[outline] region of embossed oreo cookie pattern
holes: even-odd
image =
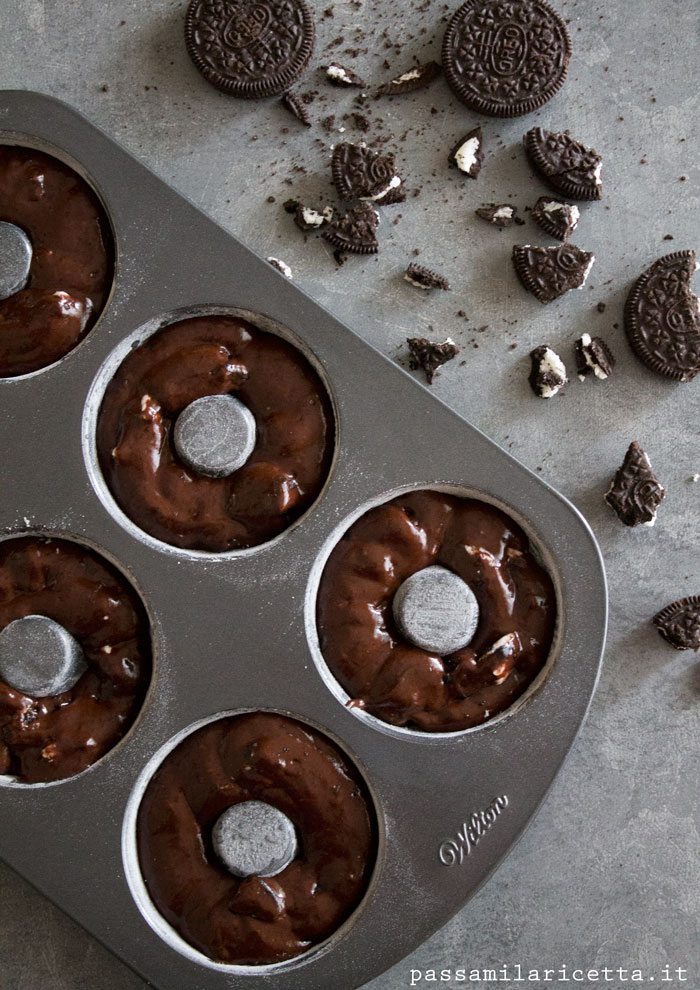
[[[100,195],[114,232],[118,268],[112,298],[82,344],[53,367],[13,382],[0,382],[0,445],[12,483],[0,492],[0,526],[7,537],[33,532],[64,536],[94,549],[124,572],[144,603],[151,624],[154,660],[151,686],[132,728],[100,761],[68,780],[22,786],[0,777],[0,855],[160,990],[224,990],[229,987],[332,990],[343,972],[343,987],[359,987],[408,953],[456,912],[506,855],[540,805],[583,721],[599,672],[606,620],[605,580],[596,543],[580,515],[562,498],[252,253],[183,199],[72,109],[43,95],[0,93],[0,142],[35,146],[79,168]],[[143,793],[163,756],[190,728],[219,716],[263,710],[289,715],[328,737],[362,776],[377,819],[377,861],[361,904],[326,942],[272,968],[217,964],[179,939],[149,900],[138,862],[135,822]],[[559,625],[545,666],[519,701],[487,724],[464,731],[432,734],[386,724],[358,707],[349,707],[319,648],[316,612],[320,574],[343,532],[372,507],[414,489],[432,489],[492,502],[518,523],[553,580]],[[338,434],[327,483],[312,506],[272,541],[224,554],[159,544],[136,529],[118,507],[101,472],[96,451],[96,416],[108,380],[131,348],[164,324],[217,312],[286,338],[314,367],[332,402]],[[423,424],[407,436],[406,422]]]

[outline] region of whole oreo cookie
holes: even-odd
[[[280,94],[296,81],[306,67],[313,51],[315,37],[314,14],[303,0],[191,0],[185,20],[185,39],[188,53],[195,66],[209,83],[226,93],[241,98],[253,99]]]
[[[700,371],[700,313],[697,300],[690,288],[690,280],[696,268],[696,260],[694,251],[681,251],[660,258],[638,278],[628,296],[625,308],[625,331],[635,354],[650,369],[660,375],[683,382],[691,381]]]
[[[442,57],[443,70],[450,86],[460,101],[476,112],[498,117],[514,117],[533,112],[554,96],[565,80],[571,53],[571,43],[565,24],[557,13],[543,0],[468,0],[455,13],[449,23],[443,40]]]

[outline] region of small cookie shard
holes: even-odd
[[[514,245],[512,257],[516,272],[523,286],[529,291],[543,304],[551,302],[573,288],[582,288],[585,283],[595,259],[594,255],[571,244],[552,247],[541,247],[529,245]]]
[[[333,219],[334,212],[331,206],[325,207],[322,211],[318,211],[306,206],[301,203],[297,203],[294,213],[294,222],[301,230],[306,231],[317,230],[325,224],[329,222]]]
[[[336,146],[333,152],[332,165],[333,181],[339,196],[345,200],[359,199],[380,202],[384,204],[398,201],[390,196],[397,191],[402,181],[395,171],[393,156],[375,152],[363,145],[356,145],[345,142]]]
[[[449,162],[471,178],[476,179],[483,165],[484,155],[482,150],[483,140],[482,129],[477,126],[462,137],[453,148],[449,156]]]
[[[549,186],[566,196],[578,200],[598,200],[602,198],[602,182],[601,178],[602,158],[598,153],[575,140],[566,132],[557,133],[548,131],[540,127],[536,127],[527,132],[524,138],[524,143],[527,156],[532,166]]]
[[[410,355],[409,367],[413,370],[422,369],[426,375],[427,383],[431,385],[438,369],[443,365],[454,358],[459,353],[459,349],[450,337],[441,343],[431,341],[426,338],[407,338]]]
[[[650,461],[636,440],[630,444],[622,464],[615,475],[610,488],[603,498],[610,505],[624,524],[631,527],[641,524],[648,526],[654,525],[658,507],[667,492],[652,471]]]
[[[312,122],[306,106],[298,95],[288,90],[282,97],[281,100],[282,105],[298,120],[307,127],[312,127]]]
[[[576,227],[580,218],[580,212],[577,206],[546,197],[540,197],[531,213],[531,217],[547,234],[561,241],[567,241]]]
[[[292,278],[292,270],[286,263],[274,257],[267,257],[267,262],[278,271],[285,276],[290,279]]]
[[[331,62],[326,69],[326,76],[328,81],[333,85],[341,87],[357,87],[361,88],[365,86],[364,80],[357,74],[336,62]]]
[[[697,268],[695,252],[681,251],[660,258],[640,276],[633,286],[626,301],[624,319],[625,331],[634,353],[649,369],[662,376],[688,383],[700,372],[700,301],[690,290],[690,279]]]
[[[441,66],[437,63],[432,61],[427,63],[417,66],[378,88],[377,93],[381,95],[398,95],[414,91],[428,86],[441,72]]]
[[[360,203],[343,216],[328,223],[321,236],[338,250],[362,254],[375,254],[378,249],[378,242],[376,238],[376,231],[379,221],[376,211],[367,203]]]
[[[660,611],[653,617],[652,621],[662,637],[678,650],[692,649],[696,651],[700,648],[700,596],[692,596],[680,599],[670,604]]]
[[[566,368],[560,356],[551,348],[547,345],[541,345],[531,351],[532,368],[529,378],[529,382],[536,396],[541,398],[548,399],[556,395],[567,382]]]
[[[517,215],[517,208],[509,204],[484,204],[475,210],[476,215],[502,230],[515,224],[522,225],[526,222]]]
[[[404,279],[414,286],[426,290],[434,289],[449,290],[450,286],[448,280],[441,275],[423,266],[414,263],[410,263],[404,274]]]
[[[591,375],[603,380],[609,378],[615,364],[615,359],[603,339],[599,337],[592,337],[585,332],[575,343],[575,351],[578,377],[582,381]]]

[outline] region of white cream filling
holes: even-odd
[[[331,63],[327,68],[326,73],[328,78],[332,80],[338,81],[347,85],[353,85],[352,81],[346,70],[341,66],[336,63]]]
[[[498,208],[493,215],[493,220],[500,219],[511,219],[513,215],[513,208],[509,206],[503,206]]]
[[[595,183],[598,187],[602,185],[602,180],[601,176],[602,172],[602,161],[596,167],[593,174],[594,175]]]
[[[392,85],[400,85],[400,84],[412,81],[420,77],[422,71],[418,68],[409,71],[396,78],[391,81]]]
[[[562,359],[551,348],[547,347],[544,354],[539,360],[539,375],[550,373],[560,380],[557,384],[539,386],[539,395],[543,398],[550,398],[557,394],[563,386],[567,382],[566,369]]]
[[[279,259],[272,257],[267,257],[267,262],[272,265],[288,278],[291,279],[292,277],[292,271],[290,267],[285,263]]]
[[[454,154],[454,160],[458,168],[466,173],[470,173],[477,161],[477,156],[480,146],[480,142],[478,137],[474,136],[462,144]]]
[[[304,224],[308,226],[317,227],[321,226],[327,219],[325,215],[311,208],[302,206],[301,211],[301,217]]]
[[[370,201],[377,202],[384,198],[391,190],[396,188],[401,185],[401,178],[398,176],[394,176],[386,187],[378,193],[372,196],[360,197],[362,201]]]
[[[566,204],[555,201],[552,201],[542,204],[542,211],[549,213],[561,211],[568,213],[568,222],[572,229],[575,228],[580,218],[580,211],[578,207],[574,205]]]
[[[595,261],[595,257],[593,254],[583,274],[582,281],[577,287],[579,289],[583,288],[589,275],[593,265]]]

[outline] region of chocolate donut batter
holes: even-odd
[[[35,371],[57,361],[75,346],[95,322],[102,311],[111,287],[113,272],[113,244],[108,220],[96,194],[76,172],[53,157],[27,148],[0,145],[0,219],[18,226],[29,236],[33,251],[27,286],[0,303],[0,377],[11,377]]]
[[[330,669],[356,705],[389,724],[434,732],[459,730],[478,725],[510,706],[543,668],[551,646],[556,614],[555,593],[551,579],[529,551],[527,536],[506,514],[484,502],[433,491],[419,491],[400,496],[367,512],[344,534],[327,561],[318,590],[317,621],[321,650]],[[435,656],[413,645],[402,636],[392,616],[392,598],[404,579],[419,570],[438,563],[456,573],[469,585],[478,602],[480,613],[477,629],[469,645],[446,657]]]
[[[293,345],[240,319],[219,315],[187,319],[161,329],[125,358],[106,391],[100,411],[97,433],[98,454],[103,475],[122,510],[142,529],[161,541],[183,548],[219,552],[258,545],[278,535],[309,508],[325,483],[333,453],[334,423],[330,402],[319,376]],[[196,474],[179,459],[173,443],[173,428],[180,411],[203,395],[232,394],[248,407],[256,420],[257,436],[254,450],[245,465],[226,478],[213,478]]]
[[[66,629],[80,642],[88,668],[72,689],[51,697],[31,698],[0,680],[0,774],[10,775],[25,783],[61,780],[82,772],[109,751],[123,736],[138,714],[150,680],[151,654],[148,618],[135,591],[116,569],[88,548],[65,540],[23,537],[0,542],[0,630],[15,620],[31,614],[48,616]]]
[[[369,882],[376,855],[376,821],[371,799],[359,774],[339,748],[320,733],[291,718],[271,713],[253,713],[220,719],[195,731],[167,756],[148,785],[139,810],[137,832],[140,864],[148,892],[158,910],[186,941],[214,960],[230,964],[267,965],[293,958],[331,935],[357,907]],[[297,855],[281,873],[265,879],[254,875],[241,880],[225,870],[214,853],[210,834],[218,818],[229,806],[252,799],[263,801],[281,810],[294,824],[298,842]]]

